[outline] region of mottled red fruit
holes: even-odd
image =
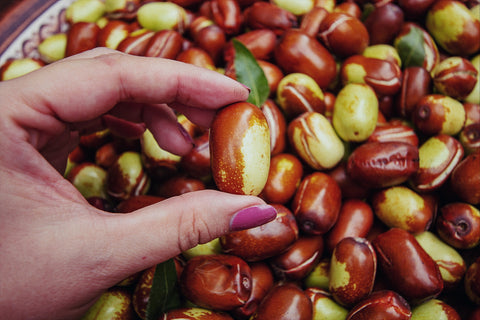
[[[436,229],[439,235],[445,242],[458,249],[468,249],[477,246],[480,242],[480,211],[469,203],[456,202],[445,204],[440,209],[439,215],[436,221]]]
[[[295,72],[304,73],[313,78],[322,89],[327,88],[333,81],[337,74],[337,70],[336,63],[331,53],[317,40],[309,36],[305,33],[298,29],[290,29],[283,34],[274,50],[274,57],[277,64],[285,73],[291,73]]]
[[[413,235],[402,229],[396,228],[390,230],[380,234],[374,239],[372,243],[376,251],[380,268],[390,282],[393,289],[409,301],[416,304],[435,297],[441,293],[443,289],[443,281],[437,264],[425,251],[419,244]]]
[[[316,235],[312,236],[302,236],[289,247],[287,251],[271,259],[270,262],[275,274],[281,279],[300,280],[309,274],[318,263],[323,253],[324,241],[322,235]]]
[[[261,226],[240,231],[228,233],[220,238],[220,242],[223,250],[226,253],[238,256],[247,261],[259,261],[281,254],[298,239],[299,232],[295,218],[293,214],[289,209],[282,205],[276,204],[272,204],[277,211],[277,215],[275,219]]]
[[[182,294],[189,300],[198,306],[210,309],[226,311],[242,306],[249,299],[252,289],[251,270],[249,266],[245,261],[238,257],[230,255],[219,254],[217,255],[209,255],[197,256],[189,260],[185,266],[179,281]]]
[[[270,320],[274,319],[279,320],[312,320],[312,305],[311,301],[303,291],[297,286],[291,283],[286,284],[279,284],[272,288],[260,305],[257,310],[251,318],[253,320]]]
[[[259,195],[267,181],[270,163],[270,135],[267,121],[261,110],[253,104],[246,102],[239,102],[228,106],[217,112],[210,129],[210,149],[212,174],[217,187],[222,191],[236,194]]]
[[[341,192],[340,188],[334,179],[325,173],[321,172],[314,172],[303,179],[292,201],[292,210],[296,218],[300,229],[307,234],[323,234],[329,231],[333,226],[337,220],[341,205]]]
[[[354,307],[350,311],[347,317],[347,320],[407,320],[411,319],[412,313],[409,305],[405,299],[396,292],[389,290],[382,290],[374,292],[367,298],[360,302]]]
[[[347,171],[350,177],[359,183],[372,188],[386,187],[400,184],[404,182],[418,170],[419,162],[419,155],[417,147],[408,143],[392,141],[394,142],[373,142],[365,143],[356,148],[348,158]]]

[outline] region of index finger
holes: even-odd
[[[91,120],[107,112],[120,101],[131,101],[143,103],[177,103],[196,108],[214,110],[234,102],[246,100],[249,94],[248,89],[236,81],[217,72],[172,60],[132,56],[111,50],[95,49],[87,53],[78,55],[73,59],[67,59],[52,64],[32,73],[21,82],[22,95],[36,103],[30,105],[44,114],[52,114],[66,122],[75,122]],[[42,90],[37,90],[40,85]]]

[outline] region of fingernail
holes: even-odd
[[[251,92],[251,88],[242,83],[241,83],[244,88],[245,88],[250,92]]]
[[[237,231],[251,228],[259,226],[264,224],[276,218],[277,212],[275,208],[269,205],[260,205],[256,206],[248,207],[237,212],[233,216],[230,221],[230,231]]]
[[[190,145],[194,145],[194,142],[191,136],[190,135],[183,126],[179,123],[177,123],[178,128],[183,137],[186,142],[192,144]]]

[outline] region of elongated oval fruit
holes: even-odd
[[[267,121],[261,110],[254,105],[246,102],[238,102],[230,105],[220,110],[215,117],[210,130],[210,148],[212,175],[217,186],[222,191],[237,194],[258,195],[264,187],[267,181],[270,163],[270,135]]]

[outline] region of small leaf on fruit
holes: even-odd
[[[268,97],[270,91],[267,79],[262,69],[259,65],[255,58],[245,45],[236,39],[232,39],[233,44],[235,51],[235,58],[234,63],[237,81],[238,81],[249,87],[251,91],[247,101],[259,107],[261,107]]]
[[[159,319],[161,315],[169,310],[176,308],[180,306],[180,296],[177,285],[177,276],[174,259],[170,259],[157,265],[155,271],[146,312],[146,320],[155,320]]]
[[[425,57],[424,40],[423,32],[420,28],[416,27],[412,27],[409,33],[401,37],[395,42],[395,46],[398,52],[402,62],[402,66],[405,67],[419,66],[419,67],[423,66],[424,61]]]

